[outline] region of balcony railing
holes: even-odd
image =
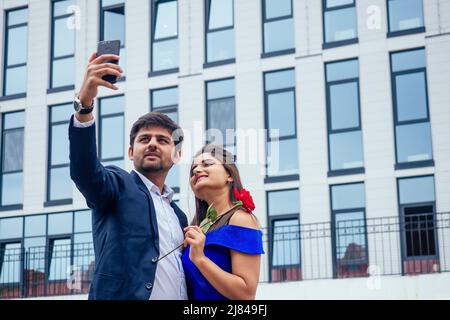
[[[341,221],[333,228],[330,222],[295,225],[263,229],[264,244],[266,254],[262,257],[260,282],[275,282],[355,277],[365,277],[373,275],[411,275],[444,272],[450,271],[450,213],[406,215],[401,221],[399,217],[389,217]],[[44,247],[34,247],[27,249],[11,249],[0,251],[0,299],[82,294],[88,293],[94,269],[94,253],[92,243]]]

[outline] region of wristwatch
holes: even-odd
[[[81,102],[78,95],[76,95],[74,101],[74,107],[75,111],[81,114],[88,114],[92,112],[93,111],[94,103],[94,99],[92,102],[91,106],[87,107],[84,107]]]

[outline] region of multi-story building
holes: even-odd
[[[175,198],[192,219],[194,204],[188,183],[190,157],[204,142],[215,140],[209,134],[202,136],[207,129],[234,130],[239,133],[226,141],[226,146],[236,152],[244,186],[253,193],[257,215],[266,235],[258,298],[385,298],[450,297],[450,188],[450,0],[77,0],[0,0],[1,43],[0,58],[1,169],[0,180],[0,298],[56,296],[87,293],[94,266],[89,208],[69,178],[68,122],[73,110],[73,98],[82,83],[88,58],[100,40],[121,39],[121,64],[126,74],[118,82],[119,92],[100,89],[95,112],[98,134],[98,155],[102,162],[131,170],[133,165],[127,158],[128,134],[137,117],[152,110],[166,113],[179,122],[189,137],[184,149],[184,161],[173,169],[167,181],[176,191]]]

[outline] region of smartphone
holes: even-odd
[[[120,55],[120,40],[114,40],[110,41],[100,41],[98,44],[97,53],[97,57],[106,54]],[[113,75],[106,75],[102,77],[102,79],[113,84],[117,82],[117,76]],[[113,60],[115,61],[105,61],[105,63],[112,63],[118,65],[118,60]]]

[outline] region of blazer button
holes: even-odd
[[[153,262],[151,263],[156,263],[158,261],[158,257],[153,257],[151,261]]]
[[[153,287],[152,283],[149,282],[145,284],[145,288],[148,290],[149,290]]]

